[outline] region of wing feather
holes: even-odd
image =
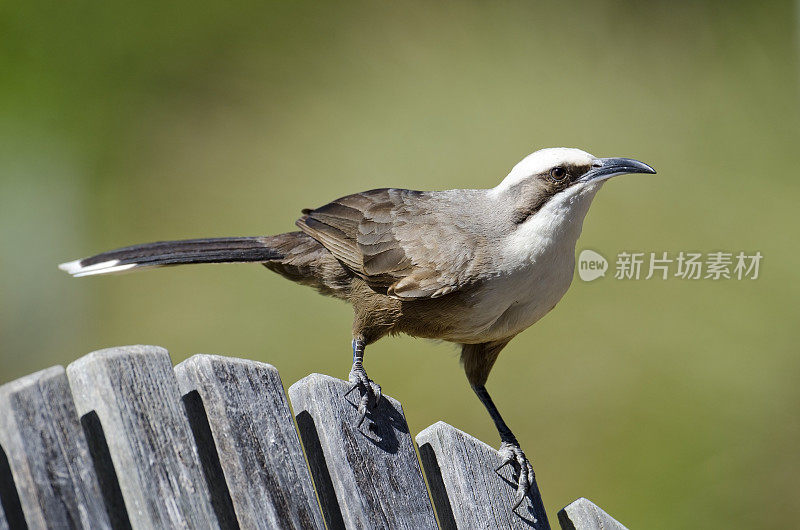
[[[343,197],[319,208],[303,210],[304,216],[297,221],[298,226],[328,249],[332,254],[371,286],[397,298],[406,299],[434,298],[454,292],[476,280],[481,251],[485,246],[480,235],[473,228],[475,223],[460,211],[452,212],[452,204],[444,194],[450,192],[423,192],[399,189],[378,189]]]

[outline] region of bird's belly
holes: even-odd
[[[510,338],[528,328],[544,316],[559,302],[570,286],[574,271],[574,258],[568,263],[561,263],[554,267],[533,267],[508,276],[493,279],[486,282],[474,295],[472,305],[465,311],[457,326],[451,330],[446,340],[463,343],[479,343]]]

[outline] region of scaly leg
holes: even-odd
[[[380,386],[369,379],[363,365],[363,361],[366,343],[360,339],[355,339],[352,341],[353,355],[353,364],[349,376],[349,380],[352,385],[344,396],[349,395],[354,389],[359,389],[360,397],[358,410],[361,415],[357,425],[359,428],[366,417],[368,410],[374,409],[377,405],[382,395]]]
[[[534,474],[532,466],[522,450],[517,440],[510,429],[504,421],[484,385],[472,385],[473,390],[486,408],[497,428],[501,439],[501,445],[498,451],[502,458],[502,464],[496,469],[497,473],[504,465],[512,464],[518,477],[517,497],[512,510],[516,510],[522,503],[534,481]]]

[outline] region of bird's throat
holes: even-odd
[[[534,214],[512,232],[504,243],[502,251],[508,266],[524,268],[556,262],[560,265],[574,262],[574,250],[582,229],[583,222],[593,199],[602,184],[598,183],[570,188],[555,195]],[[567,255],[571,256],[569,260],[563,259]]]

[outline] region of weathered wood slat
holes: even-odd
[[[151,346],[130,346],[96,351],[68,365],[67,372],[77,409],[89,431],[90,445],[96,460],[102,462],[106,472],[117,476],[106,477],[103,489],[109,503],[117,503],[116,513],[122,512],[122,498],[130,525],[134,528],[216,528],[218,524],[188,422],[181,403],[181,397],[168,352],[162,348]],[[124,526],[127,520],[116,522]]]
[[[580,498],[559,511],[558,516],[559,522],[563,530],[627,530],[627,528],[613,518],[607,513],[586,498]]]
[[[110,522],[103,503],[86,439],[84,437],[63,366],[56,366],[13,381],[0,387],[0,443],[5,453],[16,487],[17,496],[29,528],[110,528]],[[9,527],[4,512],[0,518],[0,528]]]
[[[311,470],[309,474],[277,369],[267,364],[218,356],[196,355],[172,369],[167,351],[154,346],[131,346],[94,352],[64,368],[54,367],[0,386],[0,530],[27,528],[320,528],[357,528],[436,529],[436,521],[400,403],[386,396],[364,424],[358,427],[357,393],[345,398],[349,383],[314,373],[288,389]],[[510,510],[517,490],[510,465],[495,473],[500,457],[492,447],[440,421],[417,435],[422,460],[442,528],[550,528],[536,483],[517,512]],[[557,513],[562,530],[627,530],[622,524],[583,497]],[[324,510],[317,505],[314,487]]]
[[[497,474],[495,470],[502,461],[496,450],[477,439],[443,422],[437,422],[419,433],[416,438],[423,464],[442,528],[478,528],[549,529],[549,525],[539,492],[537,484],[533,484],[526,500],[516,511],[512,511],[516,493],[516,483],[512,477],[511,466],[507,466]]]
[[[376,409],[360,427],[356,426],[359,416],[356,407],[357,391],[344,398],[350,383],[319,374],[313,374],[290,386],[289,394],[322,506],[329,528],[389,528],[422,530],[436,527],[435,517],[400,403],[384,394]]]
[[[205,445],[214,445],[208,449],[214,465],[220,466],[239,523],[242,528],[271,528],[324,529],[324,524],[309,472],[278,371],[271,365],[246,360],[210,355],[196,355],[174,367],[196,439],[200,431],[208,430],[213,439],[197,443],[202,457]]]

